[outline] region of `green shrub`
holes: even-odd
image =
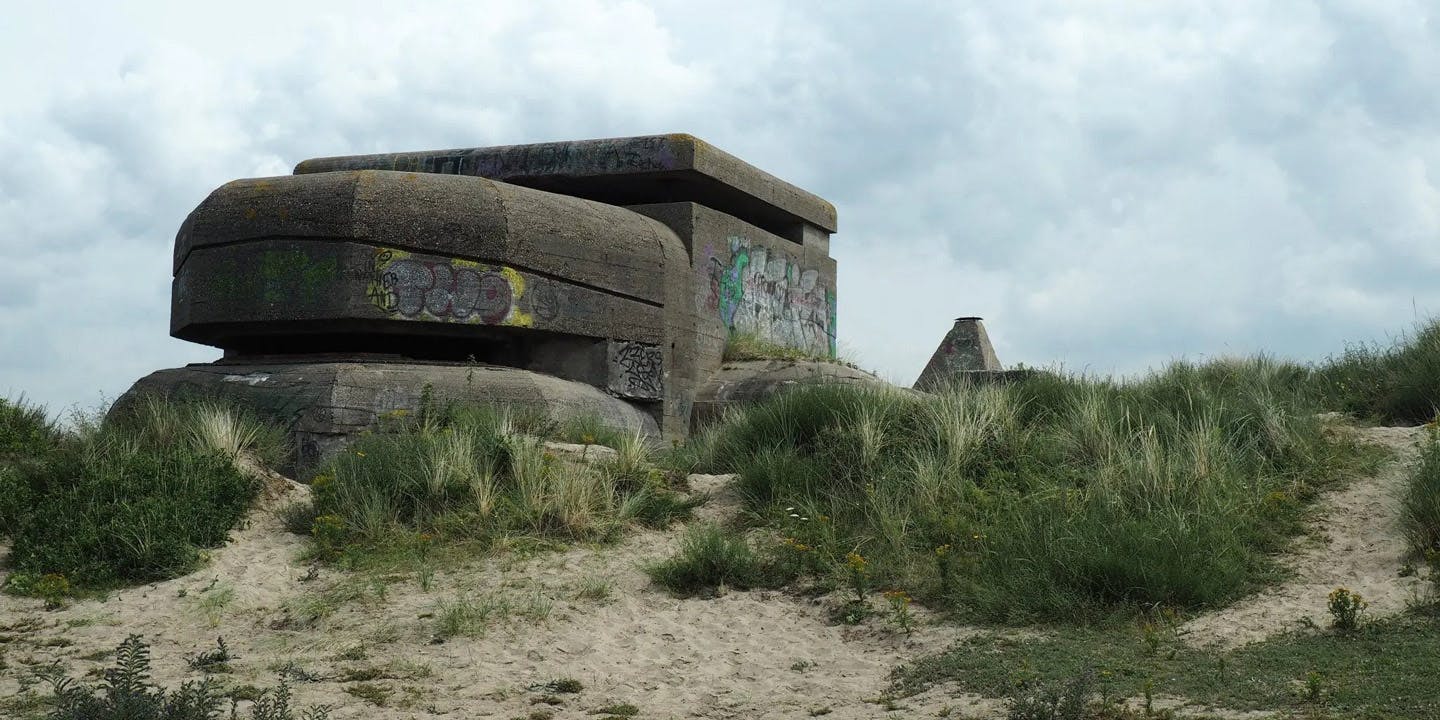
[[[23,397],[16,400],[0,399],[0,463],[20,458],[41,457],[51,449],[58,436],[58,432],[48,418],[43,408],[28,404]]]
[[[127,581],[152,581],[180,575],[196,566],[201,548],[219,546],[247,509],[257,490],[255,481],[238,472],[227,457],[182,447],[152,448],[105,443],[100,448],[83,447],[63,452],[29,477],[34,494],[30,513],[15,528],[11,560],[15,568],[38,573],[60,573],[79,585],[98,586]]]
[[[688,528],[675,556],[648,566],[644,569],[654,582],[678,594],[690,595],[713,590],[722,586],[741,590],[760,587],[777,587],[794,578],[793,573],[755,550],[743,536],[730,533],[712,523]]]
[[[13,530],[23,514],[27,514],[32,504],[30,485],[19,467],[0,463],[0,537],[7,537],[13,534]]]
[[[1383,422],[1417,424],[1435,419],[1440,413],[1440,319],[1432,319],[1419,325],[1411,335],[1401,337],[1389,347],[1374,345],[1351,345],[1341,356],[1330,359],[1317,369],[1317,382],[1330,406],[1370,419]]]
[[[1423,443],[1420,458],[1411,474],[1401,499],[1401,519],[1406,534],[1415,552],[1433,560],[1440,557],[1440,439],[1432,429]]]
[[[149,649],[138,635],[131,635],[116,649],[114,666],[103,671],[104,679],[98,688],[84,685],[64,676],[54,666],[43,674],[53,688],[53,711],[47,716],[52,720],[217,720],[225,699],[210,680],[183,683],[177,690],[168,691],[151,683]],[[323,720],[328,717],[328,707],[311,708],[297,716],[290,708],[290,689],[283,679],[277,688],[260,693],[250,708],[250,719],[258,720]],[[232,705],[232,718],[238,717]]]
[[[258,482],[237,469],[236,455],[258,449],[271,431],[239,414],[228,415],[221,406],[181,404],[152,399],[141,403],[136,414],[120,413],[103,421],[83,420],[75,433],[62,438],[42,461],[24,464],[3,475],[3,484],[25,501],[4,511],[6,527],[14,540],[10,560],[19,577],[56,574],[78,589],[159,580],[183,574],[199,564],[202,549],[219,546],[247,510],[258,490]],[[207,421],[222,428],[219,433],[199,427]],[[11,590],[24,590],[12,575]]]
[[[751,511],[812,551],[812,563],[844,581],[846,554],[863,547],[872,586],[907,589],[916,598],[990,619],[1016,622],[1104,615],[1116,606],[1197,608],[1226,602],[1267,577],[1272,568],[1266,556],[1297,530],[1306,501],[1358,462],[1360,452],[1324,438],[1314,413],[1318,407],[1307,369],[1299,366],[1259,358],[1198,365],[1180,363],[1130,383],[1045,373],[1006,386],[959,386],[933,396],[886,388],[827,385],[803,386],[734,413],[695,444],[697,470],[740,473],[739,487]]]

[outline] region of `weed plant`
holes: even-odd
[[[58,438],[53,449],[43,459],[14,468],[5,489],[6,525],[13,540],[9,588],[19,590],[46,575],[58,575],[76,590],[158,580],[180,575],[200,564],[202,549],[219,546],[246,511],[258,490],[256,481],[236,467],[241,455],[266,459],[284,454],[279,433],[234,409],[216,403],[171,401],[151,396],[133,405],[132,412],[117,413],[105,419],[81,418],[75,431]]]
[[[114,667],[104,670],[104,679],[98,688],[84,685],[52,668],[45,676],[53,688],[53,710],[47,717],[51,720],[219,720],[225,699],[211,681],[187,682],[170,692],[153,684],[150,679],[149,648],[138,635],[131,635],[117,647]],[[328,717],[328,709],[323,706],[296,713],[290,707],[290,689],[283,680],[277,688],[259,693],[251,704],[249,717],[254,720],[322,720]],[[240,717],[236,703],[231,701],[229,717],[234,720]]]
[[[1317,368],[1317,384],[1323,391],[1329,405],[1371,420],[1388,423],[1417,424],[1435,419],[1440,413],[1440,317],[1421,323],[1410,335],[1401,337],[1390,346],[1356,344],[1349,346],[1342,355],[1330,359]]]
[[[864,555],[869,585],[905,589],[919,600],[993,621],[1022,622],[1104,616],[1117,606],[1197,608],[1222,604],[1269,577],[1274,569],[1266,557],[1297,530],[1307,502],[1324,486],[1360,464],[1362,452],[1322,436],[1310,371],[1295,365],[1259,358],[1198,365],[1180,363],[1132,383],[1045,373],[1005,386],[959,385],[931,396],[888,388],[829,385],[804,386],[734,412],[697,442],[694,465],[703,472],[735,472],[749,508],[840,579],[855,575],[848,554]]]
[[[1088,673],[1081,673],[1064,683],[1034,681],[1025,683],[1011,696],[1007,713],[1007,720],[1086,720],[1090,715],[1088,711],[1093,693],[1093,677]]]

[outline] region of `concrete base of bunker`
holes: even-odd
[[[837,383],[879,385],[889,385],[885,381],[867,372],[841,364],[817,361],[758,360],[756,361],[728,361],[698,389],[693,406],[692,431],[720,419],[727,408],[761,400],[802,383]]]
[[[143,394],[216,396],[237,401],[289,430],[296,453],[287,470],[302,478],[326,459],[345,448],[357,434],[376,426],[383,415],[399,410],[418,414],[427,387],[436,402],[455,401],[500,405],[544,413],[554,423],[589,415],[616,429],[656,438],[661,434],[655,418],[643,408],[585,384],[526,370],[494,366],[384,362],[317,362],[274,364],[238,364],[221,362],[161,370],[142,378],[114,404],[119,410]]]

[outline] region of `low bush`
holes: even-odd
[[[1017,622],[1105,615],[1117,606],[1196,608],[1221,604],[1268,577],[1273,568],[1266,556],[1297,530],[1306,505],[1320,489],[1360,462],[1361,452],[1322,435],[1309,370],[1259,358],[1202,365],[1180,364],[1130,383],[1043,373],[1006,386],[958,386],[933,396],[886,388],[827,385],[804,386],[731,414],[717,429],[696,441],[696,467],[703,472],[739,472],[741,490],[754,516],[763,518],[837,578],[845,578],[847,554],[863,554],[874,587],[904,588],[919,599],[991,620]]]
[[[1348,347],[1342,355],[1330,359],[1317,368],[1317,383],[1324,393],[1328,404],[1370,420],[1389,423],[1419,424],[1436,419],[1440,412],[1440,319],[1433,319],[1419,325],[1411,335],[1401,337],[1389,346],[1359,344]]]
[[[43,408],[29,404],[22,398],[14,400],[0,399],[0,464],[18,459],[40,457],[48,453],[58,437],[58,432],[47,416]]]
[[[174,403],[153,397],[138,405],[135,414],[123,413],[101,421],[85,419],[74,433],[60,438],[45,459],[20,466],[5,475],[5,484],[25,500],[20,508],[11,503],[4,516],[12,539],[10,590],[23,590],[32,580],[53,574],[77,590],[164,579],[187,572],[198,564],[203,548],[219,546],[246,511],[258,491],[257,482],[236,467],[237,455],[260,449],[276,433],[239,413],[215,404]]]
[[[20,515],[31,505],[31,496],[28,484],[22,480],[22,468],[42,460],[52,452],[59,438],[59,433],[48,418],[43,408],[28,404],[23,398],[11,401],[0,397],[0,537],[9,536]]]
[[[1085,720],[1089,715],[1094,682],[1089,672],[1075,676],[1066,683],[1034,681],[1025,684],[1011,696],[1006,720]]]

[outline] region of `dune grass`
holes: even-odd
[[[1327,403],[1336,409],[1350,412],[1362,418],[1383,423],[1419,424],[1440,418],[1440,317],[1417,324],[1411,333],[1399,337],[1389,347],[1376,344],[1353,344],[1339,356],[1331,358],[1317,367],[1317,385],[1323,389]]]
[[[697,442],[693,464],[704,472],[737,472],[749,511],[786,538],[785,546],[820,560],[840,582],[848,578],[847,555],[860,557],[869,587],[899,587],[932,604],[987,621],[1019,622],[1103,617],[1118,607],[1195,609],[1220,605],[1275,574],[1267,556],[1298,530],[1306,504],[1323,488],[1360,464],[1363,452],[1323,437],[1308,369],[1258,358],[1205,365],[1176,364],[1135,383],[1041,373],[1005,386],[958,386],[935,395],[874,387],[806,386],[735,412]]]
[[[1416,554],[1427,560],[1440,572],[1440,432],[1432,426],[1422,443],[1421,456],[1410,477],[1401,500],[1401,523]],[[1440,583],[1440,573],[1434,577]]]
[[[782,554],[774,552],[768,553],[756,550],[746,538],[711,523],[689,527],[675,556],[646,566],[645,570],[654,582],[680,595],[694,595],[726,587],[738,590],[779,587],[794,579],[801,568]]]
[[[602,437],[615,446],[616,458],[598,463],[568,463],[546,450],[541,439],[522,432],[508,408],[453,405],[422,418],[394,420],[384,431],[362,437],[313,478],[312,534],[317,554],[332,560],[369,561],[407,553],[440,541],[492,542],[517,536],[554,539],[562,542],[611,540],[627,522],[661,527],[687,514],[695,503],[678,496],[665,473],[651,464],[644,438],[580,424],[572,429],[593,443]]]
[[[74,431],[54,434],[53,446],[41,456],[3,471],[0,500],[5,522],[2,529],[13,539],[7,588],[24,593],[60,585],[72,591],[172,578],[198,565],[204,548],[218,546],[247,510],[257,491],[256,482],[236,468],[240,452],[272,460],[284,452],[280,433],[236,409],[212,401],[173,401],[148,396],[126,411],[104,419],[80,418]]]

